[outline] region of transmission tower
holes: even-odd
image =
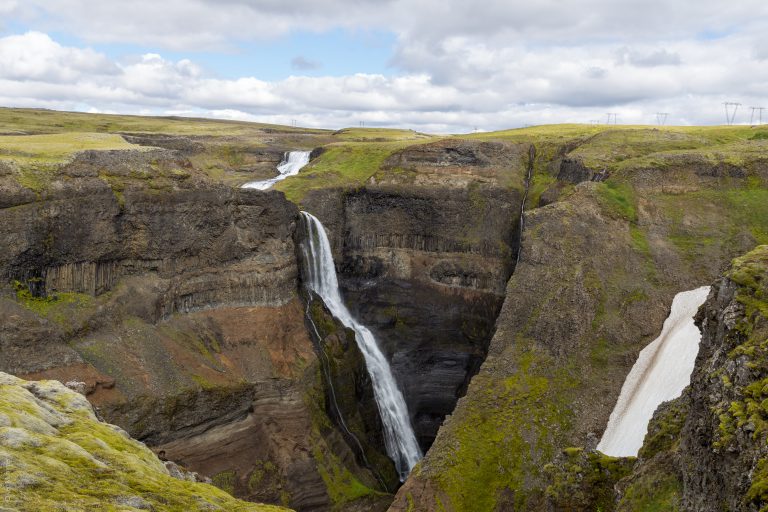
[[[617,123],[617,118],[618,114],[616,113],[606,113],[607,119],[607,123],[605,124],[612,124],[616,125]],[[613,120],[613,123],[611,123],[611,120]]]
[[[728,125],[732,125],[735,119],[735,117],[739,107],[741,106],[741,103],[735,102],[724,102],[723,104],[725,109],[726,121]]]
[[[756,112],[758,115],[758,125],[762,125],[762,123],[763,111],[767,109],[764,107],[751,107],[750,125],[754,125],[754,120]]]
[[[660,112],[656,114],[657,124],[657,125],[661,126],[665,126],[669,113],[661,112]]]

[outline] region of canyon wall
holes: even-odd
[[[324,510],[383,488],[382,479],[361,464],[328,415],[326,391],[313,343],[305,324],[304,304],[299,293],[295,237],[298,210],[279,193],[242,190],[210,184],[158,191],[145,187],[126,187],[119,192],[97,177],[72,177],[56,182],[42,194],[32,194],[3,182],[7,207],[0,209],[0,235],[7,244],[0,258],[0,273],[4,276],[0,306],[0,369],[30,379],[53,378],[80,386],[103,418],[120,425],[164,457],[213,478],[216,484],[241,498],[288,505],[299,510]]]
[[[567,446],[595,448],[623,382],[640,349],[657,336],[675,293],[711,283],[730,259],[753,248],[764,235],[768,221],[763,202],[768,175],[763,158],[744,161],[738,173],[722,163],[676,154],[670,166],[628,167],[615,173],[607,184],[591,178],[599,172],[577,173],[573,162],[559,163],[573,147],[563,151],[548,149],[537,151],[544,159],[536,163],[533,189],[542,197],[549,196],[544,206],[526,212],[520,260],[510,280],[485,362],[449,418],[444,422],[428,454],[399,492],[390,511],[445,510],[465,511],[548,510],[552,506],[545,492],[550,482],[545,469]],[[556,179],[562,170],[567,182]]]
[[[518,224],[523,193],[522,182],[527,163],[527,146],[450,141],[412,147],[394,155],[383,165],[392,172],[358,190],[327,190],[311,193],[304,201],[304,208],[317,215],[331,233],[342,290],[352,312],[376,334],[406,397],[413,424],[422,447],[429,448],[444,417],[449,414],[484,359],[494,328],[494,323],[504,297],[505,284],[511,273],[518,244]]]

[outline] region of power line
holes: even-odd
[[[735,102],[724,102],[723,105],[724,105],[727,125],[732,125],[734,122],[736,114],[741,103]]]

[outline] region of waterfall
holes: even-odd
[[[536,152],[535,144],[529,147],[529,160],[527,164],[527,168],[526,177],[524,181],[524,194],[521,202],[518,231],[518,246],[515,261],[515,267],[520,261],[522,250],[523,234],[525,219],[525,207],[531,184],[535,162]]]
[[[301,246],[306,263],[308,276],[307,286],[322,298],[331,313],[347,327],[354,331],[357,344],[362,353],[371,378],[374,395],[384,429],[384,440],[388,454],[395,464],[401,480],[404,481],[411,469],[420,459],[422,455],[412,427],[404,397],[397,385],[388,362],[380,349],[374,336],[369,329],[354,319],[342,300],[330,245],[325,229],[317,218],[306,212],[301,212],[306,227],[307,239]]]
[[[266,190],[272,187],[274,184],[291,176],[297,175],[301,169],[309,163],[310,151],[291,151],[285,153],[282,162],[276,167],[279,174],[275,177],[266,180],[247,182],[241,188],[250,188],[260,190]]]
[[[674,298],[669,316],[665,321],[660,335],[640,352],[638,359],[625,380],[619,397],[597,449],[608,455],[617,456],[636,456],[643,443],[651,417],[661,403],[678,397],[689,383],[697,354],[701,335],[694,322],[695,315],[708,296],[709,287],[705,286],[692,290],[679,293]]]

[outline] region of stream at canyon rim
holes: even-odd
[[[277,167],[278,175],[272,178],[266,180],[254,181],[245,183],[241,188],[248,188],[260,190],[266,190],[270,188],[276,183],[285,179],[291,176],[297,175],[301,169],[309,163],[310,155],[311,151],[291,151],[285,153],[282,161]]]
[[[678,397],[689,383],[698,351],[701,334],[693,319],[706,298],[711,287],[705,286],[696,289],[679,293],[674,297],[669,316],[665,321],[660,335],[641,351],[636,362],[624,382],[619,397],[597,449],[610,456],[636,456],[643,443],[649,422],[654,412],[661,403]]]
[[[306,212],[301,212],[306,231],[306,239],[302,245],[303,256],[307,264],[308,281],[307,286],[322,298],[329,311],[347,327],[354,331],[357,344],[362,353],[371,378],[374,396],[382,422],[387,453],[394,462],[401,480],[404,481],[411,469],[421,459],[422,454],[410,421],[407,406],[389,365],[372,332],[353,317],[345,305],[341,297],[329,239],[321,222],[314,216]]]

